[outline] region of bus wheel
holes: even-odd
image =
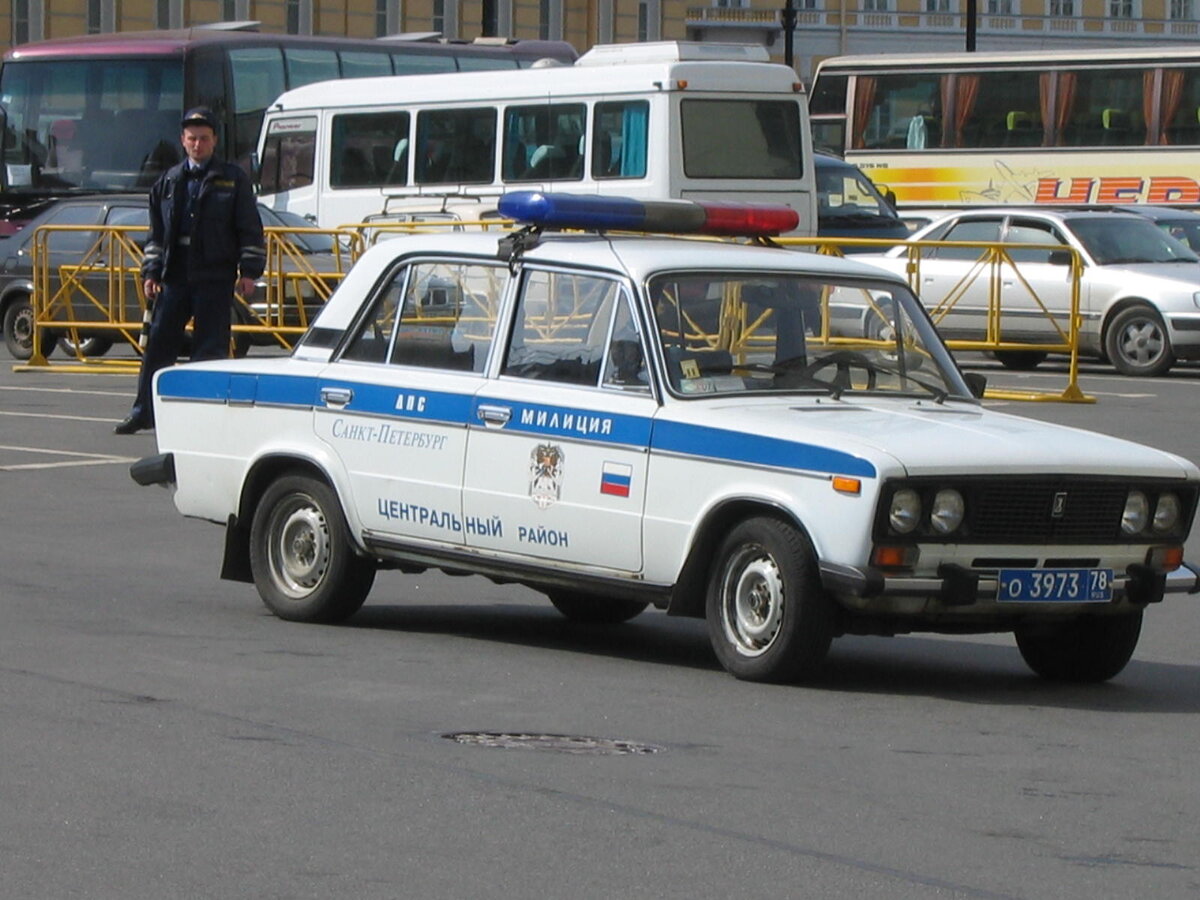
[[[1130,660],[1138,642],[1142,621],[1142,611],[1130,614],[1087,617],[1077,619],[1048,630],[1044,627],[1019,629],[1014,633],[1018,648],[1027,665],[1039,676],[1051,680],[1074,682],[1103,682],[1117,675]]]
[[[1048,353],[1041,351],[995,351],[994,356],[1006,369],[1021,371],[1029,371],[1035,369],[1048,358]]]
[[[547,595],[555,608],[568,619],[577,622],[593,624],[619,624],[634,618],[647,608],[648,602],[623,599],[609,598],[599,595],[570,591],[551,591]]]
[[[34,313],[29,297],[19,296],[5,309],[3,320],[3,332],[6,347],[14,359],[25,361],[32,357],[34,344]],[[57,342],[57,337],[53,332],[43,329],[40,335],[42,356],[49,357]]]
[[[834,632],[834,606],[819,582],[814,554],[806,537],[793,525],[767,516],[744,520],[730,531],[719,548],[707,593],[706,616],[711,645],[724,668],[740,680],[780,682],[792,681],[812,674],[826,657]]]
[[[1122,374],[1134,376],[1150,377],[1164,374],[1173,366],[1175,359],[1162,318],[1154,308],[1146,304],[1138,304],[1124,308],[1114,316],[1105,334],[1105,350],[1113,366]]]
[[[264,493],[253,515],[250,537],[250,561],[254,581],[264,603],[278,617],[293,621],[329,623],[345,620],[362,606],[375,579],[375,562],[356,555],[337,496],[326,483],[305,475],[287,475],[273,482]]]

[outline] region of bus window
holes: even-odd
[[[465,57],[458,58],[458,71],[487,71],[501,69],[512,69],[517,68],[517,61],[512,58],[483,56],[479,57]]]
[[[1001,71],[943,76],[943,82],[953,78],[953,87],[946,87],[953,92],[955,110],[945,145],[951,147],[980,148],[1039,146],[1045,141],[1042,108],[1042,73],[1037,71]]]
[[[314,162],[317,121],[315,116],[291,118],[272,121],[265,143],[259,178],[262,192],[269,194],[282,192],[313,184],[315,170]]]
[[[242,148],[255,146],[264,111],[285,89],[285,83],[282,53],[279,47],[235,48],[228,50],[234,107],[236,133],[234,137],[235,146],[225,148],[224,154],[227,159],[240,158]]]
[[[846,96],[848,84],[848,76],[842,75],[834,75],[819,80],[814,86],[809,102],[810,112],[815,115],[824,114],[844,115],[846,111]]]
[[[288,85],[289,89],[320,81],[336,79],[340,77],[337,53],[332,50],[305,48],[290,48],[284,48]]]
[[[1143,71],[1135,69],[1107,69],[1103,70],[1084,70],[1058,74],[1056,95],[1059,109],[1056,119],[1062,128],[1057,143],[1063,146],[1084,146],[1141,145],[1145,142],[1146,127],[1143,115]]]
[[[335,115],[332,125],[330,187],[341,188],[406,184],[410,117],[408,112],[389,111],[376,113]]]
[[[494,181],[496,141],[496,110],[491,108],[422,111],[417,116],[417,149],[415,179],[417,183],[489,183]]]
[[[796,101],[752,100],[685,100],[681,104],[681,112],[684,173],[691,178],[798,178],[802,176],[800,110]],[[730,140],[730,135],[738,135],[737,141]]]
[[[582,179],[586,108],[584,104],[542,105],[509,107],[505,113],[504,151],[502,172],[504,181],[558,179]]]
[[[858,78],[856,114],[860,105],[867,109],[867,116],[855,118],[853,143],[855,148],[904,148],[915,149],[941,146],[941,77],[933,74],[890,74]]]
[[[393,74],[391,58],[388,54],[380,52],[348,51],[341,51],[337,54],[340,61],[342,77],[349,78],[384,76],[389,76]]]
[[[604,102],[595,104],[594,121],[592,175],[597,179],[620,178],[645,178],[647,171],[647,149],[649,105],[646,101]]]
[[[404,53],[391,53],[395,75],[410,75],[431,74],[456,71],[457,67],[454,59],[449,56],[438,56],[430,54]]]

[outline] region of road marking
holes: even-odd
[[[20,412],[14,411],[0,411],[0,416],[6,416],[74,421],[89,422],[112,423],[121,421],[120,419],[108,417],[77,416],[43,413]]]
[[[0,451],[7,451],[73,457],[75,459],[46,463],[32,463],[9,465],[0,465],[0,471],[12,471],[98,465],[130,463],[136,461],[137,457],[129,457],[42,448],[25,447],[9,445],[0,445]]]
[[[102,391],[94,390],[83,391],[70,388],[55,388],[0,385],[0,391],[25,392],[59,393],[85,395],[124,397],[132,396],[131,392]]]

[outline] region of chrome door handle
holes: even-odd
[[[511,418],[512,413],[511,408],[491,405],[479,405],[477,412],[478,418],[483,421],[485,425],[501,427],[506,424]]]
[[[327,387],[322,387],[320,392],[321,400],[328,405],[339,406],[346,406],[353,398],[353,392],[350,388]]]

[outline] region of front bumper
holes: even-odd
[[[877,570],[859,568],[823,562],[819,567],[823,586],[833,594],[870,600],[877,598],[923,598],[935,600],[945,607],[967,607],[996,600],[999,588],[998,577],[995,573],[977,573],[956,565],[942,565],[935,577],[888,575]],[[1114,598],[1141,604],[1161,601],[1164,595],[1178,593],[1193,594],[1200,593],[1200,567],[1186,562],[1172,572],[1157,571],[1147,566],[1133,565],[1114,579]]]

